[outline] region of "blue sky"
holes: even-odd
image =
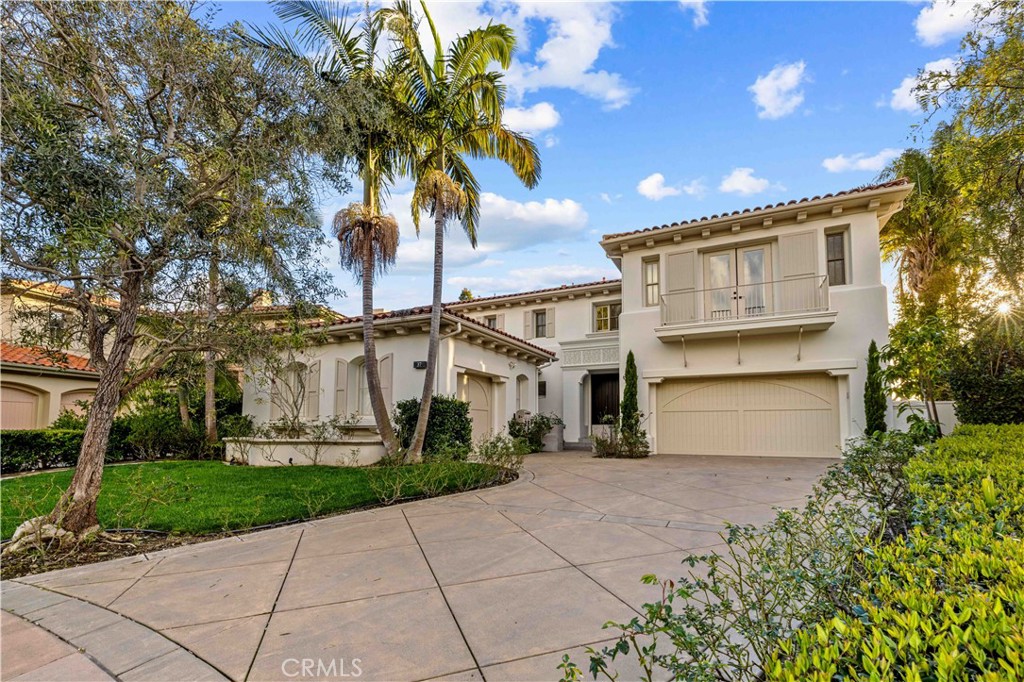
[[[918,69],[948,65],[968,24],[969,2],[707,2],[703,1],[607,3],[433,2],[430,11],[446,40],[493,18],[514,26],[521,48],[507,78],[510,89],[508,123],[533,134],[542,151],[543,177],[539,187],[528,191],[500,164],[484,161],[474,166],[485,193],[478,249],[472,249],[456,224],[449,230],[445,290],[452,301],[464,285],[483,295],[619,276],[597,243],[601,235],[844,189],[873,181],[886,160],[916,142],[912,126],[923,119],[907,92]],[[429,302],[432,243],[428,229],[417,239],[409,215],[409,183],[394,187],[389,208],[398,218],[403,231],[397,266],[376,289],[377,306],[395,309]],[[265,3],[233,2],[222,5],[220,20],[246,20],[262,25],[276,20]],[[357,288],[330,250],[325,256],[339,286],[350,295],[334,302],[340,312],[356,315],[361,307]],[[325,196],[322,207],[325,222],[352,197]]]

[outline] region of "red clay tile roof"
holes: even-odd
[[[490,332],[506,337],[548,356],[555,357],[556,353],[541,347],[501,330],[490,328],[480,322],[458,312],[451,310],[442,305],[444,314],[486,329]],[[374,322],[430,314],[433,306],[428,305],[411,308],[377,313],[373,315]],[[322,321],[310,323],[309,328],[328,327],[341,324],[350,325],[362,324],[362,316],[337,319],[332,321]]]
[[[862,186],[837,192],[767,205],[739,210],[728,213],[718,214],[669,224],[652,226],[647,228],[626,232],[607,234],[603,236],[602,241],[626,236],[630,236],[658,230],[683,226],[722,218],[739,216],[756,212],[797,205],[827,199],[858,194],[864,192],[903,186],[912,184],[908,178],[899,178],[894,180],[883,183]]]
[[[9,363],[57,369],[68,369],[94,373],[98,373],[97,369],[92,366],[88,358],[65,352],[48,350],[42,347],[22,346],[0,341],[0,361]]]
[[[602,280],[593,282],[576,284],[564,284],[560,286],[523,292],[516,292],[505,294],[494,295],[485,297],[475,297],[469,300],[453,302],[444,305],[449,306],[467,307],[477,303],[513,297],[539,295],[547,294],[561,291],[592,287],[604,284],[617,286],[621,284],[621,279],[614,279],[612,280]]]

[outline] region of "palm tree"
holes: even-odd
[[[928,152],[908,148],[882,174],[883,179],[906,177],[915,183],[914,192],[905,200],[903,209],[892,216],[879,233],[883,258],[895,264],[898,277],[898,297],[901,303],[917,303],[929,314],[935,314],[945,298],[956,294],[962,266],[966,266],[973,250],[966,248],[969,237],[969,224],[965,219],[958,190],[945,176],[939,162]]]
[[[449,220],[458,218],[472,245],[476,245],[480,206],[480,186],[467,164],[467,158],[494,158],[507,164],[528,189],[534,187],[540,179],[540,160],[536,146],[530,139],[505,127],[501,122],[506,98],[502,72],[489,70],[492,61],[507,70],[516,44],[512,29],[499,23],[470,31],[443,50],[440,38],[424,1],[420,1],[434,44],[434,58],[428,61],[418,38],[416,18],[410,0],[398,0],[393,8],[380,10],[378,17],[395,39],[394,63],[402,68],[399,116],[402,127],[415,141],[416,154],[406,169],[416,181],[411,210],[418,231],[421,212],[426,211],[434,218],[434,258],[432,304],[427,363],[418,419],[407,456],[414,461],[421,457],[435,381],[442,309],[443,264],[445,227]]]
[[[334,232],[339,241],[341,265],[352,272],[362,285],[364,362],[367,386],[374,418],[388,454],[395,455],[400,448],[382,392],[373,331],[373,291],[374,277],[387,271],[394,262],[399,238],[397,223],[393,215],[382,215],[381,196],[393,182],[409,147],[394,120],[386,116],[360,121],[363,153],[354,160],[363,185],[363,201],[353,203],[338,212],[333,221]],[[260,48],[270,58],[306,74],[312,73],[316,79],[329,87],[360,86],[389,111],[395,94],[397,68],[388,60],[379,58],[377,51],[382,25],[371,17],[368,4],[360,28],[349,22],[344,5],[332,2],[280,0],[273,3],[273,10],[284,23],[297,21],[301,28],[293,38],[278,27],[253,28],[254,36],[246,36],[246,40]]]

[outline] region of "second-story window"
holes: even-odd
[[[617,331],[619,328],[619,317],[621,310],[621,304],[617,303],[597,304],[594,309],[594,332],[600,332]]]
[[[655,259],[643,261],[643,269],[644,305],[649,307],[658,305],[660,296],[660,274],[659,261]]]
[[[846,262],[846,236],[845,232],[830,233],[826,235],[827,273],[829,286],[834,286],[847,284]]]
[[[490,315],[485,318],[485,322],[487,327],[491,329],[498,329],[498,320],[496,315]]]
[[[534,336],[538,338],[547,337],[547,315],[546,310],[538,310],[533,313],[534,317]]]

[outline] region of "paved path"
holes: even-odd
[[[244,680],[553,680],[563,652],[581,653],[584,646],[610,640],[602,624],[610,619],[629,620],[658,590],[638,582],[643,573],[679,577],[683,556],[717,546],[723,522],[760,523],[772,517],[772,505],[798,505],[828,462],[819,460],[657,456],[648,460],[597,460],[582,452],[532,455],[520,480],[505,487],[336,517],[253,534],[5,582],[2,607],[27,620],[12,620],[15,637],[52,637],[42,627],[74,646],[50,641],[52,652],[32,665],[3,630],[3,680],[30,673],[33,679]]]

